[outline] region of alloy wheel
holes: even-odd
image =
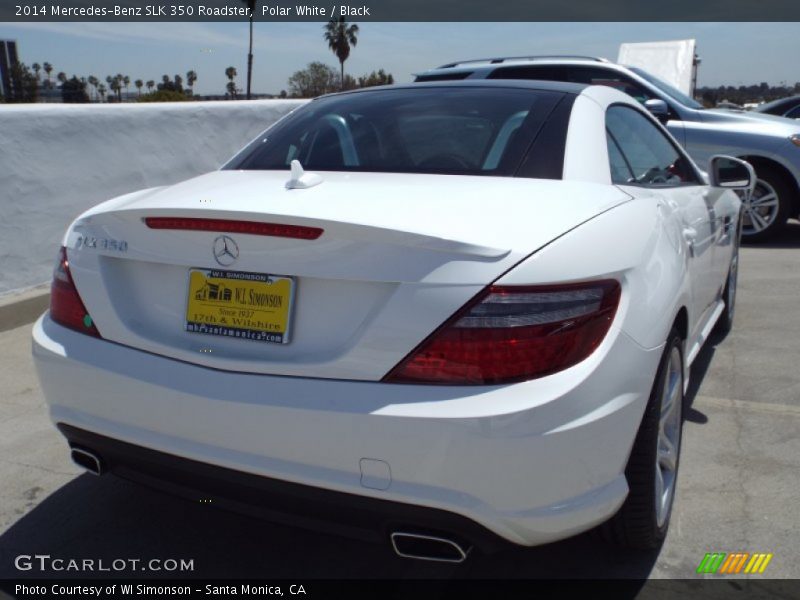
[[[743,224],[743,232],[745,236],[758,233],[770,227],[778,216],[779,208],[779,197],[775,188],[769,183],[762,179],[758,179],[754,191],[749,196],[745,194],[743,200],[744,219]]]
[[[681,354],[679,347],[673,347],[670,353],[668,365],[661,396],[661,410],[659,422],[658,441],[655,468],[656,472],[655,483],[656,518],[658,526],[662,527],[669,516],[674,496],[681,439],[681,426],[683,379]]]

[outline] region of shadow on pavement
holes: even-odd
[[[721,335],[715,331],[711,335],[703,346],[692,364],[690,371],[690,375],[689,386],[684,398],[684,420],[698,424],[704,424],[708,422],[708,417],[693,407],[693,403],[713,359],[717,347],[727,336]]]
[[[0,572],[0,578],[106,577],[140,575],[147,577],[250,578],[399,578],[449,579],[454,578],[620,578],[647,579],[659,552],[619,552],[589,534],[538,548],[511,548],[492,555],[474,554],[462,565],[447,565],[396,558],[388,544],[383,545],[330,536],[261,521],[152,491],[112,476],[95,477],[86,473],[65,485],[24,516],[0,538]],[[45,554],[66,559],[101,558],[108,564],[114,559],[194,559],[194,571],[182,573],[137,572],[133,571],[95,573],[16,571],[13,558],[21,554]]]

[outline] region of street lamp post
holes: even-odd
[[[247,4],[249,8],[249,47],[247,67],[247,84],[246,97],[249,101],[251,98],[252,65],[253,61],[253,25],[255,10],[256,10],[257,0],[244,0]]]

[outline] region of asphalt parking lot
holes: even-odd
[[[776,244],[743,248],[736,319],[733,331],[724,339],[712,339],[693,367],[676,506],[668,539],[659,552],[615,553],[591,535],[532,549],[508,550],[492,556],[473,556],[463,565],[448,566],[397,559],[386,547],[266,523],[160,494],[117,479],[84,474],[70,462],[65,443],[50,423],[30,358],[30,323],[0,332],[0,579],[36,575],[15,570],[13,558],[20,554],[46,554],[70,558],[194,558],[194,571],[185,575],[206,578],[264,577],[275,578],[486,577],[491,578],[572,577],[691,578],[706,552],[773,552],[767,576],[800,579],[800,547],[796,544],[800,523],[797,499],[800,495],[800,334],[800,224],[794,222]]]

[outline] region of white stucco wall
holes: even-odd
[[[49,281],[58,245],[64,231],[71,220],[86,209],[106,199],[142,188],[169,184],[216,169],[261,131],[304,101],[282,100],[259,101],[81,105],[0,105],[0,295]]]

